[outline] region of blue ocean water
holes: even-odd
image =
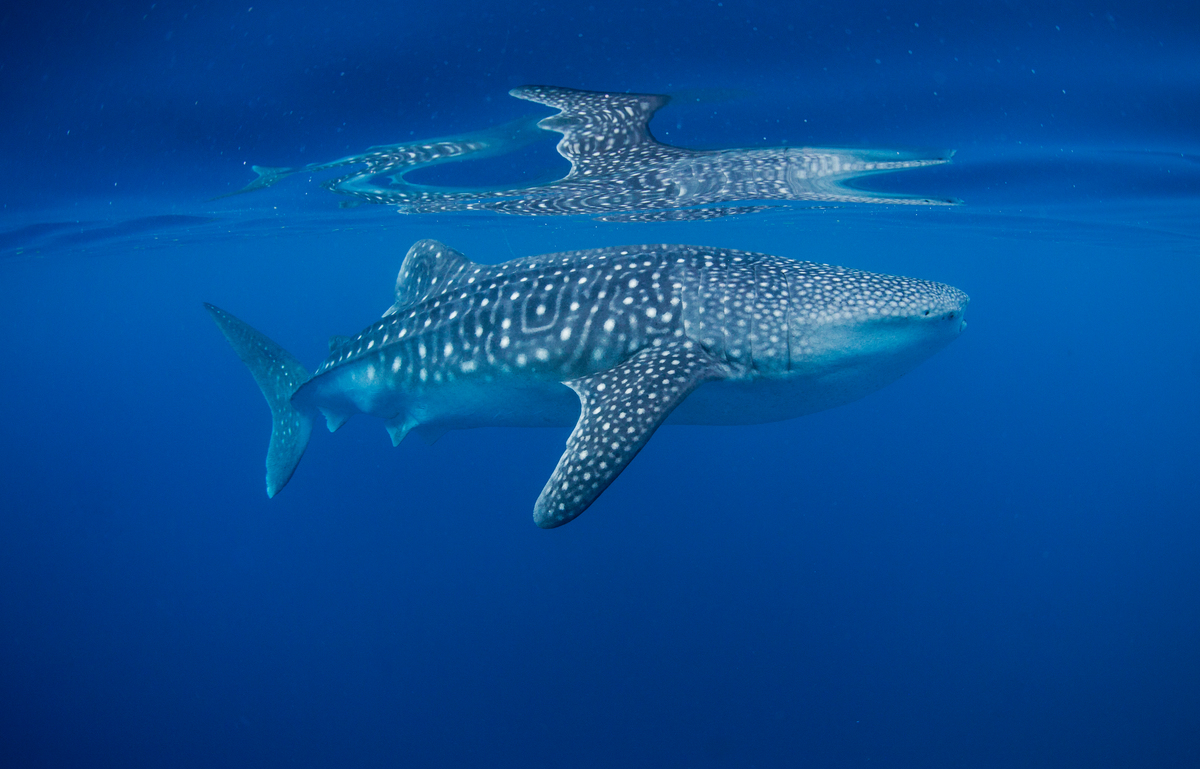
[[[0,502],[0,762],[5,766],[1087,767],[1200,766],[1200,316],[1195,311],[1200,280],[1200,8],[1192,3],[556,3],[43,3],[0,10],[0,172],[0,300],[4,358]],[[335,435],[316,434],[290,486],[272,501],[262,492],[269,414],[251,379],[203,310],[205,300],[230,309],[315,367],[331,334],[357,333],[390,305],[396,272],[409,245],[436,237],[478,261],[631,243],[690,243],[755,251],[947,282],[971,294],[967,332],[899,382],[850,405],[787,422],[741,427],[664,427],[592,509],[563,529],[538,530],[529,514],[569,431],[491,428],[392,446],[377,420],[357,416]],[[602,222],[591,216],[529,217],[488,212],[400,213],[391,205],[350,206],[307,171],[239,196],[256,166],[304,168],[389,145],[462,135],[554,113],[506,94],[527,84],[672,95],[650,126],[661,142],[698,149],[798,146],[954,150],[953,163],[861,179],[861,190],[962,201],[954,206],[854,203],[792,206],[702,221]],[[551,132],[531,133],[492,157],[414,170],[411,183],[476,190],[546,185],[568,171]]]

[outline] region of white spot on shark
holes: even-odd
[[[922,280],[867,273],[767,255],[689,246],[651,246],[581,252],[520,260],[494,266],[476,265],[447,247],[421,241],[406,258],[386,322],[339,343],[313,377],[254,330],[213,307],[210,312],[244,360],[248,360],[272,408],[273,427],[267,489],[272,496],[282,488],[303,451],[313,413],[340,413],[355,407],[388,420],[394,441],[416,423],[437,431],[500,424],[576,424],[560,461],[535,508],[535,520],[542,526],[562,525],[591,505],[664,421],[698,424],[758,423],[786,419],[856,399],[882,386],[958,336],[968,297],[949,286]],[[605,292],[571,288],[566,283],[590,264],[610,279],[626,270],[656,269],[650,286],[636,276],[603,284],[643,292],[606,302]],[[413,338],[416,356],[405,370],[410,345],[363,355],[394,338]],[[541,304],[526,304],[537,286],[564,289]],[[535,307],[543,307],[554,323],[532,327]],[[475,315],[486,293],[497,298],[490,313]],[[708,387],[710,381],[736,382],[737,387]],[[562,397],[565,383],[578,397]],[[554,309],[565,305],[572,313],[560,316]],[[480,276],[470,287],[463,274]],[[528,291],[510,291],[523,282]],[[393,376],[377,379],[390,367]]]

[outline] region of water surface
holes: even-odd
[[[1198,447],[1200,370],[1196,13],[1189,5],[819,6],[730,2],[657,7],[528,6],[480,2],[385,10],[372,6],[41,7],[9,12],[1,80],[5,110],[0,255],[5,449],[0,477],[0,757],[10,766],[506,765],[523,766],[1192,766],[1200,752]],[[326,354],[328,335],[356,333],[388,308],[401,258],[413,241],[433,237],[480,261],[629,243],[691,243],[756,251],[942,281],[970,293],[969,329],[952,345],[888,388],[845,407],[783,423],[743,427],[664,427],[596,505],[571,525],[547,533],[530,522],[532,504],[562,450],[566,429],[452,431],[432,446],[410,438],[394,450],[379,422],[353,418],[337,435],[317,434],[288,489],[268,502],[261,487],[269,418],[259,392],[200,306],[207,300],[237,313],[312,366]],[[596,221],[596,210],[549,217],[452,210],[401,213],[391,204],[342,207],[312,168],[241,196],[255,166],[300,169],[386,147],[499,131],[516,139],[484,157],[423,167],[404,180],[438,191],[542,189],[567,175],[554,135],[533,125],[554,112],[505,95],[530,83],[673,96],[649,125],[660,142],[696,151],[809,147],[880,150],[954,149],[953,162],[854,180],[863,193],[958,201],[957,206],[847,201],[728,201],[755,211],[698,220]]]

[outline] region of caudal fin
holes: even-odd
[[[205,303],[206,308],[239,357],[247,366],[266,399],[271,411],[273,423],[266,463],[266,481],[268,497],[273,497],[291,478],[306,448],[312,430],[312,418],[294,407],[290,399],[297,389],[312,377],[295,358],[280,346],[241,320],[215,306]]]

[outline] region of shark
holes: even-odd
[[[243,321],[210,303],[206,308],[258,384],[271,410],[272,428],[266,462],[266,493],[273,498],[291,479],[320,417],[333,432],[359,412],[382,419],[395,446],[413,430],[431,440],[450,430],[490,426],[573,427],[561,457],[534,505],[533,520],[544,529],[560,526],[582,514],[625,469],[663,423],[710,425],[755,424],[789,419],[854,401],[892,382],[955,339],[964,329],[968,296],[956,287],[928,280],[886,275],[765,254],[702,246],[647,244],[546,254],[481,265],[441,242],[421,239],[404,256],[395,285],[395,300],[380,319],[352,337],[332,337],[327,358],[311,374],[294,356]]]
[[[253,166],[257,178],[233,195],[271,186],[292,173],[347,169],[322,184],[326,189],[352,198],[344,204],[372,203],[395,206],[401,213],[435,213],[483,211],[524,216],[592,215],[600,221],[633,222],[700,220],[766,211],[782,203],[801,201],[840,204],[956,205],[958,201],[854,189],[851,182],[865,176],[950,163],[953,152],[880,149],[774,147],[697,150],[662,143],[650,133],[650,119],[671,100],[667,95],[589,91],[553,86],[529,85],[510,90],[513,97],[552,108],[557,113],[536,122],[521,120],[492,129],[453,137],[382,146],[332,162],[308,165],[302,169]],[[500,155],[526,145],[535,139],[539,129],[559,133],[558,154],[571,163],[567,176],[552,182],[511,189],[457,190],[413,184],[404,175],[431,165]]]

